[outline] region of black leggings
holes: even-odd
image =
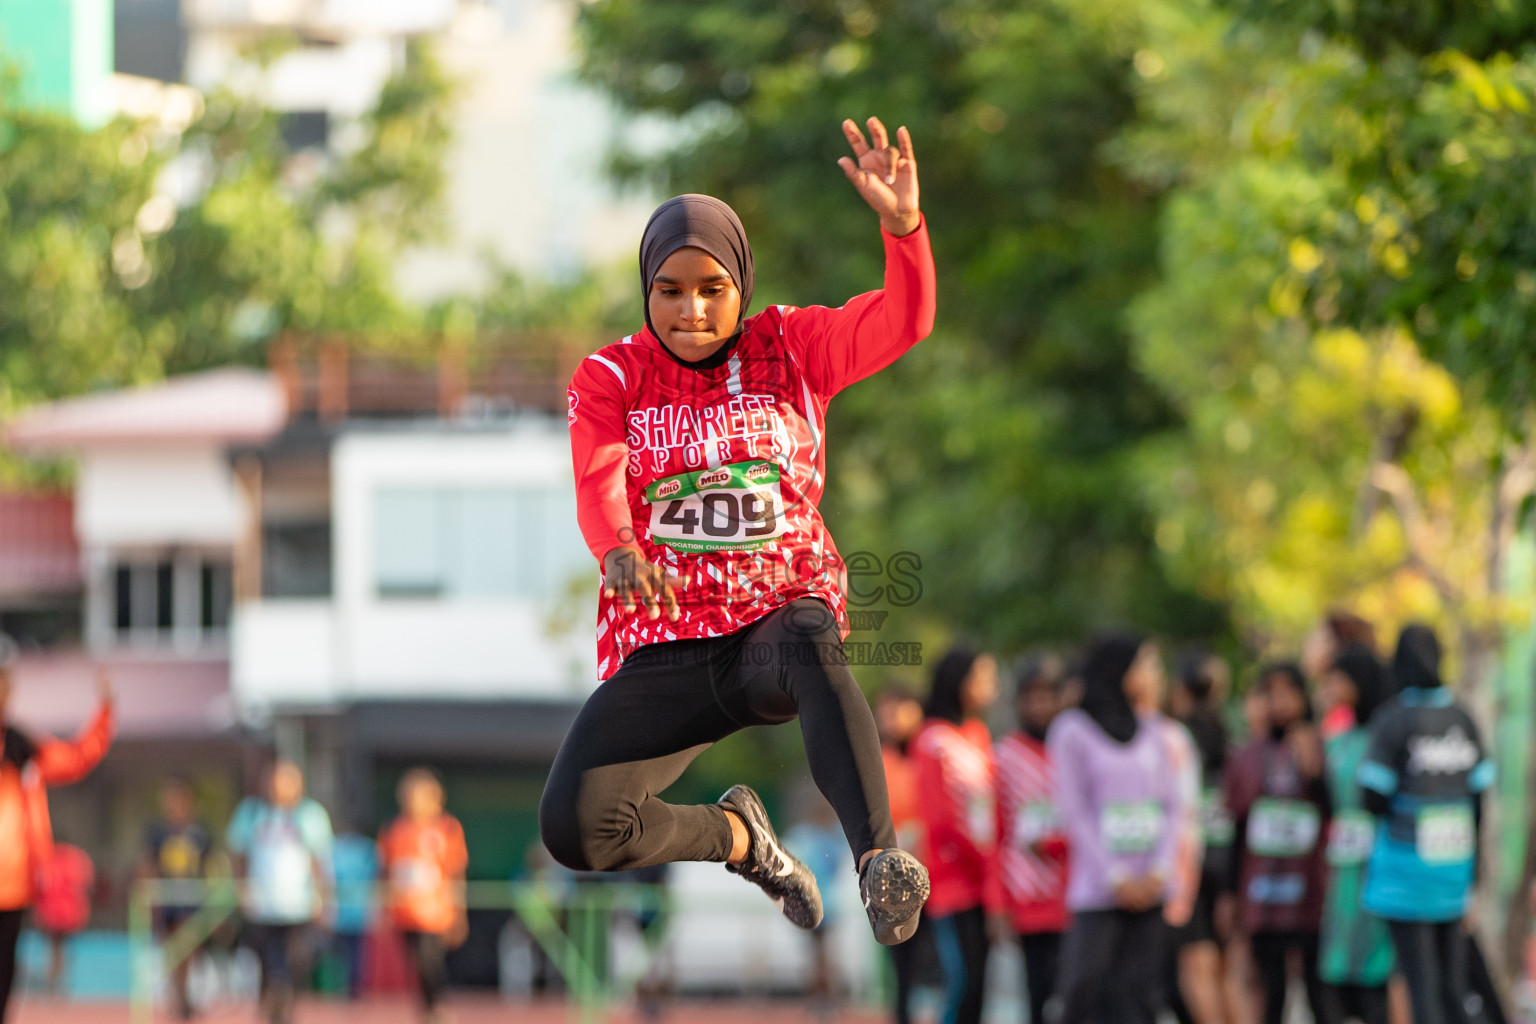
[[[736,633],[716,638],[680,640],[640,647],[586,702],[564,740],[552,766],[540,806],[540,835],[554,859],[575,870],[618,871],[677,861],[726,861],[733,844],[725,811],[714,805],[673,805],[658,797],[706,747],[747,726],[783,724],[799,716],[812,778],[837,813],[855,858],[872,849],[895,847],[880,748],[873,716],[849,669],[833,615],[820,599],[799,598]]]
[[[434,1010],[440,1003],[447,984],[446,956],[447,952],[443,936],[435,933],[416,931],[404,931],[403,937],[412,957],[417,974],[422,1004],[427,1011]]]
[[[1390,1024],[1389,999],[1386,985],[1372,986],[1348,984],[1332,984],[1326,986],[1325,994],[1330,1003],[1329,1016],[1326,1021],[1319,1018],[1318,1024],[1342,1023],[1351,1020],[1357,1020],[1365,1024]]]
[[[1263,992],[1264,1024],[1283,1024],[1289,980],[1287,967],[1289,950],[1296,949],[1300,957],[1307,1000],[1314,1020],[1329,1023],[1330,1004],[1318,973],[1319,934],[1311,931],[1273,931],[1254,934],[1251,939],[1251,953]]]
[[[911,1004],[914,990],[931,976],[932,966],[937,956],[934,946],[934,937],[931,917],[923,917],[913,935],[905,942],[889,947],[893,967],[895,988],[893,1014],[895,1024],[912,1024]]]
[[[0,910],[0,1024],[5,1020],[16,971],[16,961],[17,949],[23,918],[25,913],[24,909]]]
[[[1388,924],[1397,956],[1398,968],[1406,981],[1412,1006],[1414,1024],[1471,1024],[1466,1007],[1468,988],[1467,960],[1468,944],[1460,920],[1445,922],[1425,922],[1388,920]]]
[[[988,953],[988,942],[985,911],[979,907],[943,916],[932,917],[932,923],[944,981],[944,1005],[939,1024],[979,1024],[985,992],[985,975]]]
[[[1153,1024],[1163,1004],[1162,986],[1168,933],[1160,907],[1145,911],[1105,910],[1077,912],[1063,941],[1058,991],[1061,1001],[1057,1024]]]
[[[1062,938],[1062,933],[1054,932],[1026,933],[1020,935],[1028,993],[1027,1001],[1030,1008],[1030,1024],[1044,1024],[1047,1004],[1056,991],[1059,972]]]

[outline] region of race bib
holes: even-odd
[[[396,888],[408,891],[422,891],[434,888],[441,883],[441,873],[437,866],[428,861],[415,858],[406,858],[394,863],[391,870],[391,880]]]
[[[1325,857],[1329,864],[1340,867],[1354,866],[1364,863],[1369,857],[1375,842],[1376,822],[1373,816],[1360,811],[1345,811],[1331,819]]]
[[[967,818],[972,836],[985,845],[994,841],[996,831],[995,806],[990,793],[973,794],[967,801]]]
[[[1106,848],[1111,854],[1130,855],[1146,853],[1155,847],[1162,834],[1164,817],[1162,804],[1153,801],[1109,803],[1103,808],[1100,815],[1100,832]]]
[[[1419,856],[1427,864],[1433,865],[1463,862],[1473,857],[1475,835],[1474,820],[1470,808],[1459,805],[1425,807],[1419,811],[1416,820],[1416,843]]]
[[[652,540],[680,552],[695,553],[722,550],[750,550],[784,534],[787,528],[780,488],[780,468],[775,462],[758,460],[672,475],[658,480],[645,489],[645,500],[651,505],[650,526]]]
[[[1262,797],[1255,801],[1250,811],[1246,838],[1248,849],[1256,855],[1274,858],[1293,858],[1307,855],[1314,849],[1318,841],[1320,829],[1320,818],[1317,808],[1309,802],[1284,798]]]
[[[1203,792],[1200,810],[1200,819],[1204,844],[1209,848],[1224,848],[1230,846],[1234,838],[1234,824],[1227,809],[1223,792],[1218,788],[1209,788]]]
[[[1046,801],[1036,801],[1027,803],[1020,807],[1014,822],[1013,839],[1015,846],[1026,850],[1039,841],[1061,831],[1059,816],[1053,803]]]

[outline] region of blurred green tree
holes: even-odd
[[[357,144],[341,154],[292,154],[283,143],[280,116],[228,90],[210,95],[200,117],[183,133],[123,117],[95,130],[19,103],[14,74],[0,77],[0,416],[32,402],[219,364],[260,360],[265,340],[283,328],[397,332],[418,316],[395,296],[392,260],[408,245],[430,238],[440,227],[451,86],[426,47],[417,46],[359,125]]]
[[[1434,620],[1453,644],[1455,673],[1487,728],[1499,719],[1492,680],[1498,648],[1508,628],[1529,625],[1530,595],[1507,592],[1510,547],[1536,484],[1536,361],[1530,343],[1536,295],[1536,24],[1527,5],[1146,0],[1139,8],[1145,33],[1134,61],[1141,118],[1115,144],[1116,161],[1153,187],[1170,189],[1162,224],[1161,278],[1134,306],[1138,363],[1183,414],[1187,429],[1146,446],[1141,486],[1159,512],[1157,539],[1174,574],[1230,608],[1254,644],[1289,647],[1328,604],[1348,604],[1389,628],[1409,618]]]
[[[581,8],[585,79],[604,88],[626,112],[670,119],[669,145],[647,148],[648,132],[616,160],[617,172],[669,192],[704,191],[726,197],[743,217],[757,253],[760,302],[839,303],[881,281],[878,229],[833,164],[845,147],[838,122],[874,114],[913,131],[941,278],[939,322],[935,335],[892,368],[841,395],[831,410],[827,518],[845,554],[871,553],[864,593],[891,582],[890,557],[904,551],[920,557],[921,597],[909,606],[887,594],[870,609],[891,613],[881,630],[854,639],[943,641],[957,633],[1004,650],[1075,639],[1094,625],[1129,623],[1177,636],[1208,635],[1224,627],[1217,607],[1170,583],[1153,553],[1149,516],[1128,477],[1138,442],[1177,426],[1177,417],[1132,363],[1123,312],[1155,272],[1156,195],[1099,157],[1135,113],[1125,82],[1134,22],[1114,4],[1049,0],[921,5],[882,0],[731,0],[703,8],[686,0],[598,0]]]

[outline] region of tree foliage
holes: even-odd
[[[21,105],[12,75],[0,93],[0,413],[40,400],[209,366],[261,358],[264,340],[283,328],[381,330],[410,325],[416,314],[397,299],[392,280],[394,258],[405,246],[431,236],[440,224],[450,85],[426,49],[416,49],[359,126],[357,146],[332,158],[290,153],[282,140],[280,116],[229,90],[210,95],[201,116],[185,134],[168,133],[156,123],[120,118],[96,130],[83,129],[69,118]]]
[[[1383,54],[1325,23],[1286,22],[1269,10],[1260,22],[1194,2],[1145,3],[1137,92],[1143,115],[1115,146],[1119,164],[1171,192],[1163,216],[1161,275],[1134,307],[1140,364],[1182,411],[1187,428],[1148,447],[1141,479],[1160,515],[1158,540],[1173,570],[1226,603],[1257,641],[1290,642],[1330,603],[1352,603],[1387,624],[1411,617],[1436,619],[1462,637],[1486,635],[1529,610],[1504,598],[1501,559],[1528,491],[1532,361],[1526,336],[1532,321],[1532,98],[1536,98],[1533,58],[1496,53],[1480,61],[1456,50],[1419,55],[1400,47]]]

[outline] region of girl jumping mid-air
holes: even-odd
[[[870,141],[851,120],[842,126],[855,155],[838,163],[880,220],[886,265],[884,289],[857,296],[841,308],[772,306],[750,317],[754,260],[741,223],[725,202],[691,194],[666,201],[650,218],[639,247],[645,327],[582,361],[567,392],[580,529],[603,570],[597,628],[600,686],[583,707],[555,759],[540,808],[542,839],[557,861],[577,870],[619,871],[675,861],[716,861],[765,890],[794,925],[812,929],[822,918],[822,900],[811,871],[782,848],[758,795],[735,785],[714,805],[673,805],[659,798],[702,750],[744,727],[800,720],[812,777],[835,810],[853,854],[870,923],[880,943],[897,944],[913,934],[929,890],[926,872],[913,856],[896,848],[875,722],[846,662],[845,570],[817,508],[825,483],[825,414],[832,395],[892,363],[931,331],[935,309],[935,278],[910,135],[902,128],[893,146],[880,120],[869,119]]]

